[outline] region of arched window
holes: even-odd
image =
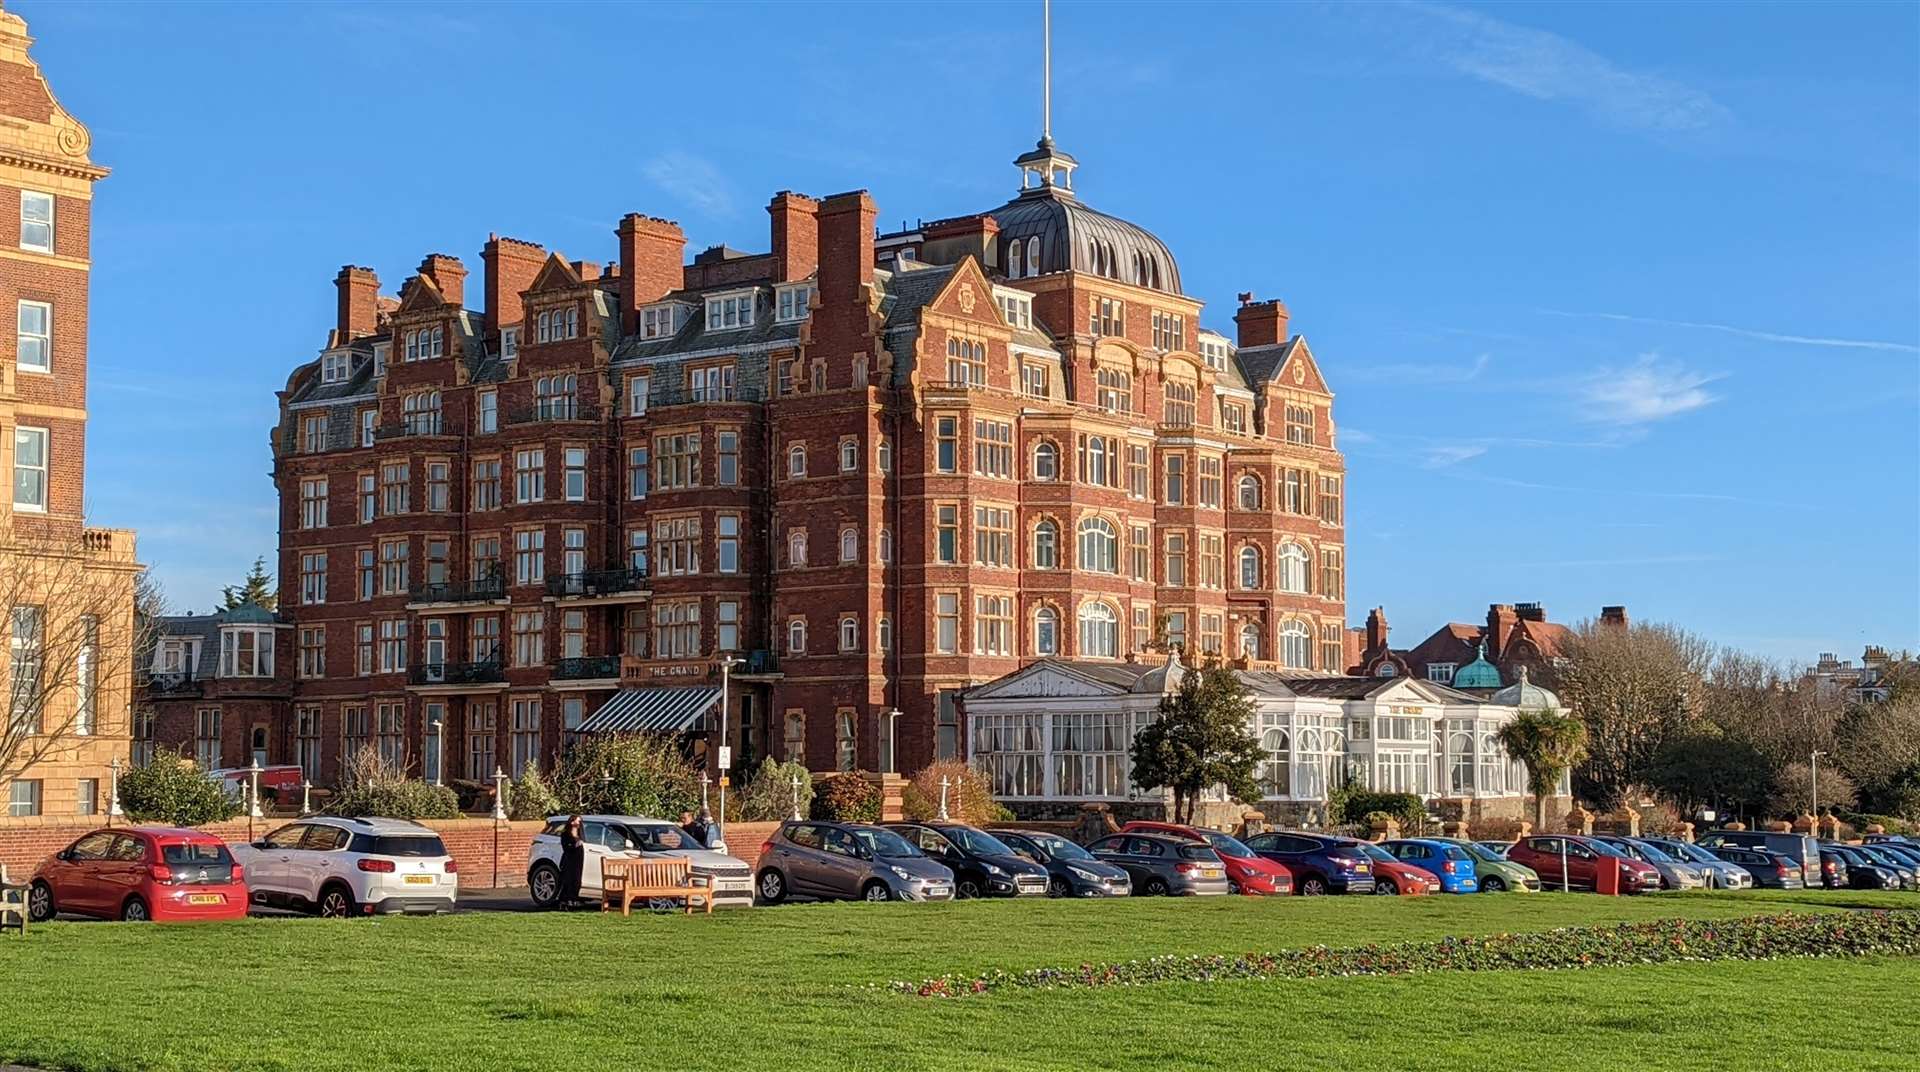
[[[1032,567],[1036,569],[1058,569],[1059,535],[1058,527],[1052,520],[1042,520],[1035,526],[1032,559]]]
[[[787,639],[787,646],[788,654],[795,655],[804,654],[806,647],[806,623],[804,619],[796,618],[788,622]]]
[[[892,446],[890,438],[881,438],[877,450],[878,459],[877,463],[879,472],[890,473],[892,468]]]
[[[1023,240],[1015,239],[1009,243],[1007,272],[1010,279],[1017,279],[1023,276]]]
[[[790,478],[803,478],[807,475],[806,452],[804,445],[796,444],[790,447],[788,454],[788,466]]]
[[[1475,788],[1475,773],[1474,736],[1469,732],[1452,732],[1447,735],[1447,757],[1449,764],[1449,779],[1450,791],[1455,795],[1472,796]]]
[[[1260,551],[1257,547],[1250,545],[1242,548],[1239,554],[1239,586],[1245,590],[1255,590],[1260,587],[1261,577]]]
[[[854,440],[849,439],[840,443],[840,469],[844,472],[850,472],[858,469],[858,443]]]
[[[892,535],[890,529],[884,528],[880,530],[878,542],[878,560],[883,563],[890,563],[892,559]]]
[[[1290,541],[1281,545],[1278,552],[1276,586],[1281,591],[1291,593],[1305,593],[1308,589],[1308,570],[1310,559],[1307,551],[1298,544]]]
[[[849,563],[857,561],[858,555],[858,530],[852,527],[842,528],[840,535],[840,549],[839,558],[842,563]]]
[[[1042,247],[1040,237],[1036,235],[1028,239],[1027,248],[1027,276],[1036,276],[1042,273],[1041,253]]]
[[[1118,537],[1114,526],[1104,519],[1095,517],[1082,520],[1078,530],[1078,552],[1077,561],[1080,568],[1093,572],[1118,573]]]
[[[1114,610],[1102,602],[1089,602],[1080,609],[1078,618],[1079,630],[1078,654],[1083,657],[1098,657],[1111,658],[1117,656],[1118,618]]]
[[[1291,743],[1286,730],[1276,728],[1267,730],[1263,736],[1261,746],[1267,754],[1263,783],[1266,794],[1271,797],[1282,797],[1291,795]]]
[[[1310,628],[1301,621],[1289,621],[1282,625],[1280,633],[1280,652],[1283,665],[1291,669],[1311,669],[1312,635]]]
[[[1237,484],[1237,496],[1239,508],[1243,510],[1257,510],[1261,508],[1262,496],[1261,482],[1257,476],[1250,473],[1239,476]]]
[[[1058,614],[1051,607],[1041,607],[1034,615],[1034,654],[1042,656],[1058,655]]]
[[[1240,652],[1245,658],[1257,660],[1262,658],[1261,649],[1261,626],[1257,623],[1248,622],[1242,625],[1240,632]]]
[[[807,533],[803,530],[795,530],[789,534],[788,549],[789,566],[799,567],[807,565]]]
[[[1032,473],[1034,479],[1049,481],[1057,480],[1059,463],[1057,447],[1049,441],[1042,441],[1036,444],[1033,454]]]

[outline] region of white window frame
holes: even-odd
[[[706,298],[706,311],[705,330],[709,332],[749,329],[754,326],[756,309],[755,292],[751,289],[711,295]]]
[[[16,511],[43,513],[47,512],[50,495],[50,429],[17,424],[14,431],[13,486],[13,504]],[[38,474],[38,502],[20,499],[20,479],[23,471]],[[38,441],[39,462],[35,466],[21,462],[22,441]]]
[[[55,252],[56,238],[56,195],[42,191],[22,189],[21,194],[19,249],[49,253]],[[46,237],[44,245],[28,241],[29,226],[44,226]],[[29,205],[44,205],[45,221],[30,218]]]
[[[17,331],[16,365],[20,372],[51,373],[53,321],[53,307],[51,303],[21,299],[17,303],[16,317]],[[41,314],[43,331],[31,333],[25,328],[28,310],[38,310]],[[31,343],[37,343],[41,358],[37,363],[29,362],[27,355]]]
[[[805,283],[792,284],[778,288],[775,323],[786,323],[804,320],[809,316],[810,299],[813,291],[813,284]]]

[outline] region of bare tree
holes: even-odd
[[[1707,675],[1702,696],[1702,715],[1727,735],[1750,743],[1778,769],[1795,762],[1806,762],[1811,752],[1832,750],[1836,731],[1847,709],[1844,697],[1819,689],[1802,668],[1788,666],[1732,649],[1720,651]]]
[[[1670,625],[1652,624],[1623,627],[1586,621],[1564,642],[1556,677],[1562,699],[1588,726],[1586,759],[1577,769],[1577,793],[1606,810],[1619,806],[1629,788],[1644,781],[1658,751],[1669,738],[1694,724],[1703,704],[1702,676],[1711,664],[1713,649],[1705,640]]]
[[[112,534],[91,529],[64,535],[32,536],[15,532],[0,551],[0,628],[6,631],[8,650],[4,665],[6,712],[0,719],[0,784],[21,777],[35,765],[74,755],[96,735],[124,733],[134,662],[151,644],[136,626],[134,569],[130,553],[115,559]],[[146,590],[152,599],[158,591],[148,583]]]

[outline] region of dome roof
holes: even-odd
[[[1452,687],[1464,689],[1497,689],[1501,687],[1502,680],[1497,668],[1485,659],[1483,641],[1476,646],[1476,655],[1475,659],[1457,670],[1452,679]]]
[[[222,612],[220,616],[223,625],[263,624],[270,625],[278,621],[275,613],[253,602],[247,602]]]
[[[1524,710],[1545,709],[1559,709],[1561,705],[1557,695],[1551,691],[1530,683],[1525,665],[1519,667],[1518,682],[1493,694],[1491,702]]]
[[[1014,276],[1074,270],[1169,293],[1181,293],[1177,264],[1165,244],[1144,228],[1085,206],[1072,192],[1070,175],[1077,162],[1043,138],[1036,148],[1015,161],[1025,173],[1046,175],[1040,185],[1024,188],[1015,199],[989,213],[1000,227],[1001,263]],[[1039,239],[1037,267],[1032,260],[1033,239]],[[1022,246],[1017,270],[1013,250],[1016,241]]]

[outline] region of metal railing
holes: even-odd
[[[504,669],[500,661],[496,659],[476,662],[457,662],[425,663],[416,665],[409,671],[409,683],[416,685],[462,685],[496,683],[504,680]]]
[[[151,675],[147,683],[148,689],[155,694],[170,696],[196,696],[204,694],[204,679],[191,673],[156,673]]]
[[[374,431],[374,440],[379,441],[424,436],[438,436],[447,434],[444,424],[439,414],[409,416],[400,423],[378,426]]]
[[[601,596],[647,590],[648,570],[644,568],[621,568],[569,573],[550,577],[547,581],[547,594],[558,598]]]
[[[513,408],[507,412],[506,422],[511,425],[563,421],[598,421],[602,414],[599,406],[566,399],[551,399],[526,406]]]
[[[472,602],[505,599],[506,589],[504,574],[495,573],[483,578],[435,583],[423,582],[415,585],[409,594],[413,602],[443,603]]]
[[[563,658],[556,661],[550,677],[556,680],[590,680],[619,678],[621,674],[621,656],[601,656],[597,657]]]

